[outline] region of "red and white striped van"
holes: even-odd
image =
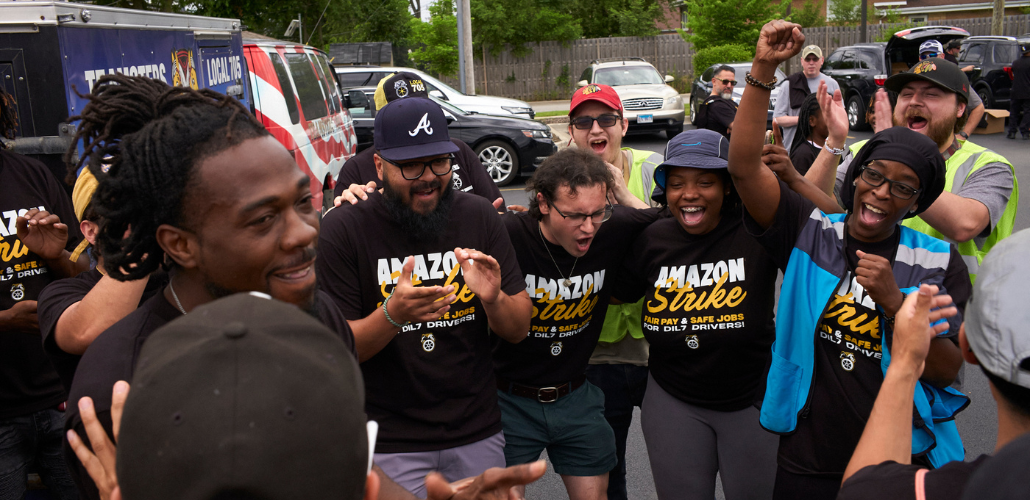
[[[312,180],[311,189],[316,209],[323,207],[323,191],[331,193],[334,183],[345,161],[355,154],[357,142],[350,113],[342,104],[339,91],[325,53],[311,46],[273,41],[244,39],[244,50],[249,76],[255,115],[276,139],[280,141],[293,155],[298,165]]]

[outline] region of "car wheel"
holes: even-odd
[[[985,109],[994,108],[995,105],[992,93],[989,87],[985,86],[981,86],[976,89],[978,95],[982,101]]]
[[[866,106],[859,95],[853,95],[848,101],[846,110],[848,116],[849,126],[851,130],[864,130],[868,129],[865,117]]]
[[[689,114],[689,120],[691,124],[694,124],[696,119],[696,105],[695,100],[692,96],[690,99]]]
[[[505,186],[514,180],[519,170],[518,157],[514,148],[506,142],[496,140],[481,143],[475,150],[482,164],[493,181],[499,186]]]

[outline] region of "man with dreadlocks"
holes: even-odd
[[[27,469],[33,462],[37,463],[43,480],[56,498],[75,498],[74,486],[61,456],[63,408],[67,395],[56,373],[41,348],[36,299],[45,286],[56,279],[72,276],[84,270],[89,261],[68,259],[81,236],[74,225],[70,227],[59,221],[74,219],[70,199],[59,182],[41,162],[7,151],[4,142],[0,141],[0,288],[0,437],[0,498],[22,498],[26,489]],[[0,87],[0,135],[7,139],[14,139],[17,123],[15,101]]]
[[[112,433],[112,387],[118,380],[131,380],[142,344],[155,329],[217,298],[240,292],[261,292],[304,309],[330,327],[354,355],[354,337],[343,315],[323,292],[316,292],[314,262],[320,219],[310,203],[309,178],[301,172],[287,150],[270,135],[238,101],[212,91],[167,86],[159,81],[115,74],[99,79],[83,112],[77,137],[84,143],[83,160],[97,176],[99,183],[92,202],[101,222],[95,242],[102,252],[106,275],[121,281],[142,279],[163,265],[170,268],[169,285],[100,335],[81,358],[70,393],[72,402],[91,397],[71,410],[65,427],[86,438],[79,409],[85,404],[85,414],[95,414],[110,437]],[[100,497],[83,466],[73,469],[83,497]],[[380,498],[412,498],[392,481],[384,481]],[[479,484],[510,480],[512,474],[494,474],[489,481],[479,477]],[[65,459],[78,465],[74,451],[67,446]],[[437,479],[436,485],[450,492],[450,486]],[[274,473],[275,463],[269,463],[269,473]],[[111,165],[105,174],[100,165]],[[299,461],[319,457],[296,457]]]

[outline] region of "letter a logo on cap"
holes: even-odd
[[[422,117],[420,121],[414,130],[408,132],[410,137],[414,137],[418,134],[420,130],[424,130],[428,135],[432,135],[433,131],[428,118],[428,113],[425,113]]]

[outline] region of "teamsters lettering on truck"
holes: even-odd
[[[116,68],[88,70],[84,72],[84,78],[88,85],[88,91],[91,93],[95,82],[105,75],[122,74],[132,76],[142,76],[163,81],[168,84],[166,77],[166,68],[164,64],[149,64],[147,65],[131,66]]]
[[[212,87],[231,82],[242,78],[242,65],[240,61],[240,56],[228,56],[224,57],[215,57],[204,61],[207,68],[207,78],[208,86]]]

